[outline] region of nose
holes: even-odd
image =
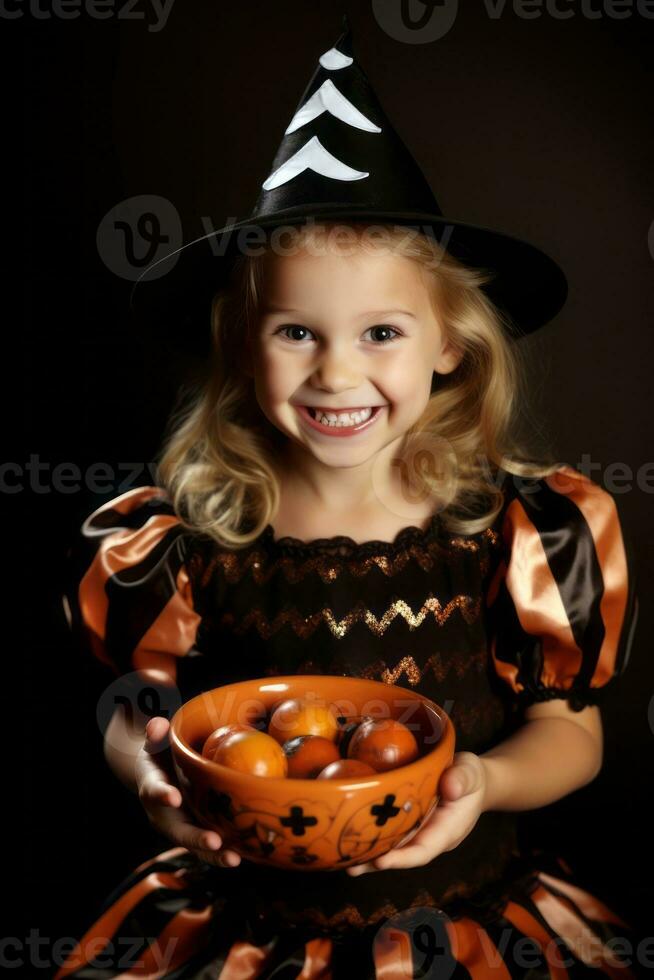
[[[358,365],[356,353],[343,345],[338,347],[331,346],[320,353],[312,375],[312,379],[314,386],[323,390],[334,392],[360,387],[362,375]]]

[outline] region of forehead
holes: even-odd
[[[340,252],[331,248],[317,249],[315,253],[310,249],[296,249],[292,255],[269,253],[264,259],[262,280],[264,300],[275,305],[293,306],[311,301],[324,303],[325,299],[355,302],[359,297],[366,298],[374,296],[378,304],[409,303],[420,305],[427,296],[427,289],[420,267],[413,261],[403,256],[379,249],[364,250],[353,246]]]

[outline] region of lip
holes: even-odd
[[[327,436],[340,438],[353,436],[363,431],[371,426],[381,416],[383,409],[387,406],[371,406],[373,411],[369,419],[357,425],[349,426],[335,426],[329,427],[323,425],[311,416],[306,406],[295,405],[296,410],[303,421],[315,431]]]

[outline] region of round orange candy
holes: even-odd
[[[342,758],[347,758],[349,743],[354,733],[361,724],[365,721],[373,720],[371,716],[338,716],[339,729],[336,740]]]
[[[268,733],[281,744],[296,737],[303,735],[314,735],[323,737],[335,742],[338,731],[338,724],[335,713],[328,706],[308,700],[299,699],[287,699],[277,706],[273,712],[268,727]]]
[[[326,766],[317,776],[318,779],[342,779],[363,776],[375,775],[375,771],[369,764],[353,759],[339,759]]]
[[[348,757],[368,764],[377,772],[387,771],[408,764],[419,757],[419,749],[415,737],[405,725],[393,719],[365,720],[353,734],[348,746]]]
[[[228,734],[220,741],[215,750],[213,761],[239,771],[263,777],[284,778],[287,774],[287,761],[280,744],[264,732],[254,731],[239,731]]]
[[[340,758],[339,750],[336,744],[330,740],[321,736],[309,735],[302,735],[284,742],[282,747],[287,759],[289,777],[309,779],[315,778],[328,764]]]
[[[227,735],[239,731],[252,731],[256,730],[253,726],[246,724],[235,723],[224,725],[216,729],[209,735],[204,744],[201,753],[203,757],[213,761],[216,748]]]

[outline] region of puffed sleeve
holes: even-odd
[[[603,694],[625,670],[630,656],[638,614],[635,555],[631,541],[624,533],[613,495],[573,467],[564,464],[550,476],[528,481],[506,473],[505,504],[500,520],[502,558],[490,586],[487,599],[491,634],[490,648],[494,670],[523,707],[537,702],[564,697],[575,712],[600,701]]]
[[[81,625],[94,655],[117,675],[146,668],[162,669],[175,682],[177,678],[177,658],[184,657],[193,648],[200,617],[195,610],[188,573],[184,561],[187,536],[164,491],[154,486],[138,487],[110,500],[92,512],[82,524],[81,535],[91,546],[92,558],[79,582],[77,597]]]

